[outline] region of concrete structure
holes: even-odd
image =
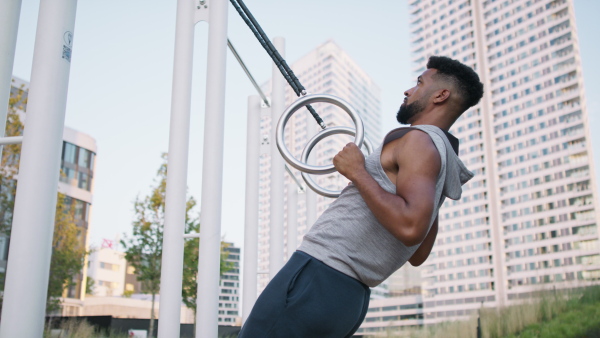
[[[72,211],[76,224],[81,230],[81,243],[88,250],[89,232],[89,227],[92,211],[93,181],[97,148],[95,140],[90,136],[65,126],[63,133],[63,140],[61,162],[61,174],[58,184],[58,191],[66,196],[66,203]],[[83,300],[85,296],[85,281],[87,273],[87,266],[84,266],[83,272],[76,277],[76,285],[67,290],[64,297]],[[9,238],[0,234],[0,273],[5,271],[7,259]],[[15,93],[20,90],[24,90],[23,97],[25,101],[28,95],[29,82],[18,78],[12,78],[11,92]],[[27,121],[27,105],[25,104],[22,111],[18,111],[22,122],[26,125]],[[62,308],[64,313],[73,313],[77,314],[79,310],[66,305]]]
[[[137,281],[135,269],[124,259],[124,253],[113,249],[111,240],[104,240],[103,247],[92,252],[89,258],[88,269],[88,275],[94,279],[94,287],[92,295],[88,295],[85,301],[79,303],[72,301],[68,302],[69,306],[83,306],[82,315],[109,315],[122,318],[150,318],[150,295],[142,294],[141,282]],[[219,325],[241,325],[240,306],[240,248],[236,247],[231,243],[224,243],[224,253],[228,256],[224,259],[230,264],[231,268],[220,276],[218,320]],[[194,323],[193,310],[187,309],[182,303],[182,323]],[[160,301],[160,295],[156,295],[156,314]]]
[[[116,318],[130,318],[149,319],[151,311],[151,302],[150,295],[137,295],[130,297],[107,297],[87,296],[83,302],[83,309],[80,316],[112,316]],[[194,323],[194,315],[193,311],[182,304],[180,308],[180,323]],[[160,306],[160,298],[157,296],[155,304],[155,313],[158,313]]]
[[[291,65],[291,67],[309,93],[324,93],[338,96],[352,104],[360,114],[365,126],[365,135],[374,143],[380,142],[380,118],[381,114],[380,99],[380,90],[364,71],[333,41],[327,41]],[[266,151],[261,150],[260,167],[259,198],[259,259],[258,264],[259,278],[258,287],[261,292],[268,282],[269,261],[270,215],[270,157],[268,150],[271,118],[266,116],[261,119],[261,131]],[[286,144],[298,159],[306,143],[320,128],[307,110],[301,110],[290,119],[286,129]],[[307,200],[315,199],[314,192],[298,195],[297,221],[298,227],[298,244],[318,215],[322,213],[333,200],[320,196],[316,197],[316,202],[307,204]],[[333,157],[344,145],[352,140],[351,136],[337,135],[318,144],[311,154],[311,163],[321,165],[331,163]],[[313,106],[327,125],[340,125],[353,126],[346,113],[335,106],[320,103]],[[319,184],[329,189],[340,189],[348,183],[340,174],[335,173],[316,177]],[[297,97],[289,85],[286,90],[286,105],[290,105]],[[286,187],[294,181],[285,174]],[[266,93],[270,93],[270,82],[263,86]],[[302,181],[299,172],[294,171],[298,179]],[[287,199],[287,187],[283,197]],[[286,250],[285,257],[289,256]]]
[[[94,280],[94,286],[92,295],[97,296],[112,296],[117,297],[122,296],[125,290],[126,261],[123,253],[108,247],[104,247],[93,251],[89,256],[88,261],[88,276]]]
[[[225,243],[225,246],[223,250],[227,255],[226,261],[231,265],[231,269],[221,275],[220,279],[219,298],[219,312],[218,321],[219,325],[241,325],[240,289],[240,248],[233,246],[233,243]]]
[[[422,327],[424,322],[423,307],[423,296],[419,294],[417,295],[410,295],[398,297],[371,300],[367,314],[363,323],[356,333],[356,335],[393,337],[402,336],[401,331],[418,329]]]
[[[456,0],[409,0],[415,73],[423,72],[429,55],[445,55],[459,60],[473,67],[481,76],[486,92],[480,104],[466,112],[450,131],[461,140],[460,157],[476,175],[464,188],[461,201],[447,200],[440,213],[440,230],[430,258],[424,265],[425,324],[449,320],[471,314],[480,306],[499,306],[530,296],[532,291],[547,287],[565,287],[600,280],[600,249],[598,243],[597,216],[598,198],[573,5],[572,0],[484,1]]]

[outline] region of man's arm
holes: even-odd
[[[368,206],[380,223],[395,237],[407,246],[419,245],[426,238],[430,218],[433,212],[435,193],[435,185],[441,166],[440,156],[432,140],[426,133],[416,130],[407,133],[403,138],[389,143],[386,147],[393,146],[392,152],[399,169],[396,182],[396,194],[389,193],[382,188],[365,169],[364,156],[355,144],[350,143],[339,153],[334,158],[334,165],[339,172],[353,182]]]
[[[410,264],[414,266],[420,266],[428,257],[435,242],[436,236],[438,232],[438,218],[437,215],[429,232],[426,237],[417,250],[409,260]]]

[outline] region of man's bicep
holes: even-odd
[[[397,155],[398,166],[399,168],[396,183],[396,194],[404,199],[410,210],[411,216],[415,221],[418,227],[418,233],[417,237],[422,241],[426,236],[435,203],[436,183],[441,167],[441,161],[440,156],[433,142],[427,134],[421,132],[412,134],[412,138],[408,140]],[[408,133],[405,137],[409,136],[412,133]]]

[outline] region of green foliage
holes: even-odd
[[[518,334],[511,335],[508,337],[537,337],[541,338],[566,337],[596,337],[600,336],[600,286],[592,286],[587,288],[580,294],[576,294],[567,302],[563,312],[557,314],[552,318],[529,325]]]
[[[157,173],[157,181],[150,194],[142,199],[137,198],[134,204],[135,219],[131,238],[125,235],[121,243],[125,249],[125,258],[135,269],[138,281],[142,282],[142,291],[150,294],[154,297],[160,291],[160,281],[165,203],[167,168],[167,154],[162,154],[163,161]],[[195,284],[197,269],[198,239],[185,242],[185,254],[183,276],[183,295],[184,303],[189,306],[193,303],[195,309],[196,288]],[[193,197],[189,197],[186,204],[185,232],[196,232],[200,229],[199,217],[193,213],[197,203]],[[151,317],[151,331],[153,330],[154,316],[154,301],[153,301]]]
[[[87,276],[86,279],[86,294],[92,295],[94,291],[95,286],[95,282],[93,278],[89,276]]]
[[[192,239],[187,239],[184,243],[184,256],[182,282],[182,301],[186,306],[196,312],[197,283],[199,244],[199,238],[194,238]],[[189,213],[186,213],[186,233],[198,233],[200,230],[200,224],[198,219],[191,220],[187,217]],[[187,203],[186,209],[189,210],[197,203],[191,198]]]
[[[21,144],[8,145],[0,146],[0,149],[3,149],[0,161],[0,233],[8,233],[12,220],[12,214],[14,207],[14,197],[16,194],[16,183],[15,176],[18,171],[19,157],[21,148]],[[4,136],[21,136],[23,132],[23,124],[20,119],[18,111],[23,111],[27,100],[25,97],[25,92],[21,87],[17,92],[10,95],[6,125]]]
[[[52,252],[49,281],[48,289],[47,312],[50,313],[60,309],[60,298],[65,290],[75,285],[74,279],[82,270],[86,253],[81,237],[82,233],[75,223],[73,217],[73,211],[68,209],[65,199],[65,195],[58,194],[55,221],[55,227],[52,244]]]
[[[481,316],[482,334],[484,338],[503,337],[600,337],[600,286],[592,286],[584,288],[565,291],[553,290],[541,290],[536,293],[536,297],[530,301],[501,308],[484,308],[480,310]],[[391,337],[407,336],[418,338],[432,337],[447,338],[476,338],[477,314],[467,320],[446,322],[418,330],[409,330],[403,334],[396,332],[387,335]]]
[[[196,313],[197,284],[199,249],[199,238],[187,239],[184,245],[184,263],[183,270],[182,293],[182,300],[185,305]],[[227,243],[221,242],[220,267],[220,274],[222,275],[233,268],[233,264],[227,261],[229,253],[223,250],[227,247]],[[186,233],[199,232],[199,223],[185,223],[190,225],[188,228],[186,225]]]
[[[82,269],[86,252],[81,237],[81,233],[74,221],[73,210],[69,210],[64,195],[58,193],[55,220],[55,228],[52,243],[52,252],[47,299],[47,313],[53,312],[60,309],[60,299],[63,295],[65,289],[74,285],[74,278]],[[10,235],[10,229],[17,184],[16,177],[20,158],[21,144],[4,145],[0,165],[0,234]],[[23,134],[23,124],[20,118],[19,112],[24,112],[27,102],[25,89],[21,88],[12,93],[9,100],[8,112],[5,132],[5,136],[19,136]],[[4,272],[0,277],[0,290],[4,290]]]

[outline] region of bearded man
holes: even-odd
[[[422,264],[429,255],[438,231],[437,214],[445,198],[459,199],[462,191],[461,186],[474,176],[458,158],[458,140],[448,132],[456,120],[468,109],[478,103],[483,94],[483,86],[478,76],[472,69],[458,61],[445,57],[431,56],[428,61],[427,68],[417,79],[416,85],[404,92],[404,100],[397,114],[397,121],[411,126],[396,129],[387,134],[381,145],[366,158],[354,143],[350,143],[334,157],[333,162],[338,172],[350,180],[350,184],[319,218],[306,235],[298,249],[260,295],[238,337],[349,337],[360,327],[368,308],[370,288],[378,285],[407,262],[415,266]]]

